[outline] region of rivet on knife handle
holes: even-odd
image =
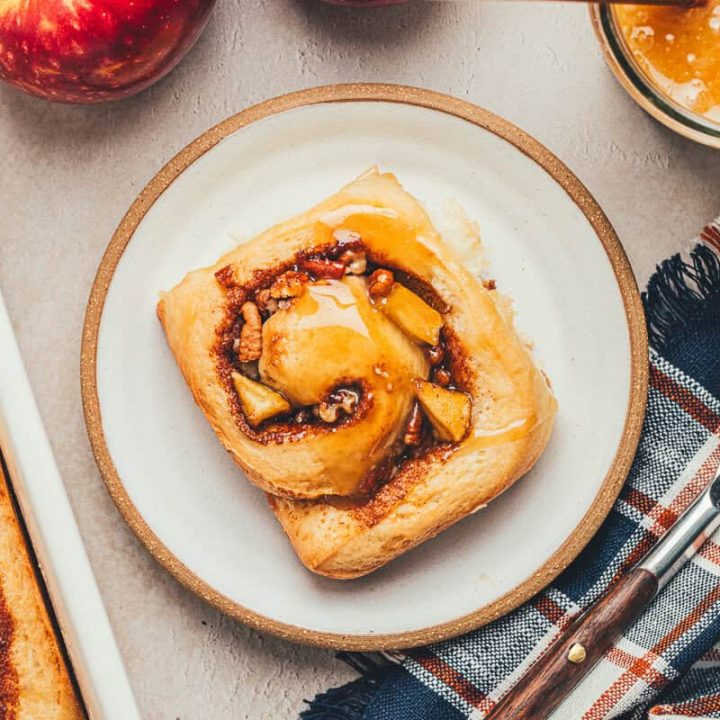
[[[540,720],[547,717],[550,713],[569,693],[610,647],[627,626],[637,617],[656,594],[658,587],[657,579],[649,571],[634,569],[620,579],[604,597],[584,615],[579,618],[546,653],[520,682],[518,686],[494,709],[488,718],[508,720]]]
[[[545,720],[611,647],[621,634],[641,613],[680,568],[720,524],[720,469],[712,481],[699,497],[640,564],[621,577],[600,600],[583,614],[562,634],[519,682],[491,712],[485,720]]]

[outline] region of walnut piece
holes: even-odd
[[[242,363],[250,362],[260,359],[262,352],[262,321],[259,310],[256,304],[252,302],[245,302],[241,309],[241,313],[245,322],[242,326],[237,354],[238,360]]]
[[[378,269],[371,274],[368,280],[368,291],[371,297],[375,298],[387,296],[394,284],[394,276],[391,271],[384,269]]]

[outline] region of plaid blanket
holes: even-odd
[[[341,655],[362,673],[357,681],[318,696],[300,716],[305,720],[481,720],[568,624],[650,549],[706,485],[720,460],[720,223],[704,229],[701,242],[686,257],[677,255],[664,262],[650,281],[644,298],[651,342],[649,400],[644,431],[629,479],[605,524],[574,564],[543,592],[509,615],[466,636],[395,656],[397,663],[381,662],[369,655]],[[680,718],[720,718],[720,530],[682,570],[553,715],[551,720],[672,720]]]

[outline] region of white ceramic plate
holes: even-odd
[[[547,150],[508,123],[469,104],[425,91],[373,85],[320,88],[287,96],[246,111],[208,132],[175,158],[148,186],[122,223],[101,266],[89,306],[83,348],[83,389],[89,432],[104,477],[123,514],[153,554],[185,584],[227,612],[255,626],[300,641],[350,648],[406,647],[459,633],[512,609],[550,581],[584,547],[610,508],[632,459],[642,420],[646,382],[646,342],[635,281],[611,227],[581,184]],[[248,483],[227,455],[194,402],[169,351],[155,313],[158,290],[171,288],[191,269],[212,263],[233,245],[325,198],[373,164],[394,172],[407,189],[432,208],[455,198],[479,224],[499,288],[515,299],[519,329],[534,341],[536,356],[551,378],[561,408],[550,447],[532,472],[490,506],[364,579],[342,582],[316,577],[301,566],[260,492]]]

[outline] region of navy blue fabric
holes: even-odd
[[[427,686],[405,671],[401,667],[397,667],[383,684],[370,704],[364,717],[370,720],[400,720],[404,718],[411,718],[415,720],[463,720],[466,716],[451,705]]]
[[[698,244],[688,258],[678,254],[664,261],[650,280],[643,298],[649,311],[648,321],[651,344],[668,362],[681,369],[716,397],[720,397],[720,258],[717,252],[720,248],[720,218],[702,231],[709,244]]]
[[[674,365],[681,368],[716,397],[720,397],[720,295],[709,303],[693,318],[688,322],[683,332],[679,333],[666,344],[662,352],[663,356]]]

